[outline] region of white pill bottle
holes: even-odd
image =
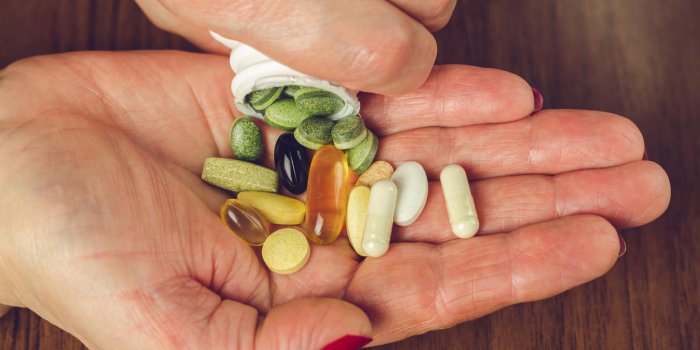
[[[236,107],[240,112],[246,115],[257,117],[262,119],[263,115],[247,103],[246,96],[253,91],[274,87],[294,85],[314,87],[331,92],[344,100],[344,107],[326,118],[334,120],[359,113],[360,105],[356,91],[351,91],[341,86],[328,81],[319,79],[297,71],[270,58],[253,48],[237,41],[225,38],[218,34],[210,31],[213,38],[220,43],[231,49],[230,60],[230,66],[236,74],[231,85]]]

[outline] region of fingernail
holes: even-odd
[[[648,154],[646,149],[645,148],[643,155],[642,160],[649,160]]]
[[[531,115],[533,115],[539,112],[543,109],[543,105],[544,101],[542,94],[536,89],[532,87],[532,90],[534,98],[534,110]]]
[[[325,346],[322,350],[359,350],[365,345],[371,342],[374,339],[367,337],[363,336],[351,335],[347,335]]]
[[[618,231],[618,235],[620,247],[618,255],[618,259],[619,258],[626,254],[627,248],[626,243],[621,234]]]

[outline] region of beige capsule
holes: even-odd
[[[362,243],[363,250],[371,257],[379,257],[383,255],[388,251],[393,225],[393,221],[397,195],[397,188],[393,181],[389,180],[382,180],[375,183],[371,188],[365,224],[365,228]]]
[[[370,195],[370,189],[365,186],[355,186],[350,193],[348,202],[346,218],[346,229],[348,237],[352,247],[359,256],[367,256],[367,254],[362,247],[362,243],[364,235],[365,225]]]
[[[458,237],[463,238],[468,238],[474,236],[479,229],[479,222],[476,211],[473,197],[471,193],[469,183],[465,171],[461,166],[452,164],[446,167],[441,171],[440,179],[452,232]]]

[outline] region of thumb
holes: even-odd
[[[371,324],[366,314],[354,305],[338,299],[298,299],[272,308],[258,330],[256,338],[256,349],[324,349],[333,350],[358,349],[371,341]]]

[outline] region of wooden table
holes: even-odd
[[[649,157],[662,165],[669,174],[674,191],[668,213],[652,224],[623,233],[628,245],[628,252],[605,277],[548,300],[512,307],[450,329],[411,338],[383,349],[700,349],[700,228],[700,194],[699,189],[700,172],[700,115],[700,0],[655,1],[649,0],[462,0],[449,26],[438,33],[440,63],[459,63],[500,68],[519,74],[545,94],[545,108],[580,108],[606,110],[632,118],[644,133]],[[0,67],[26,56],[76,50],[193,49],[191,45],[152,26],[131,0],[0,0]],[[0,349],[79,349],[83,346],[75,339],[27,310],[15,310],[0,321]]]

